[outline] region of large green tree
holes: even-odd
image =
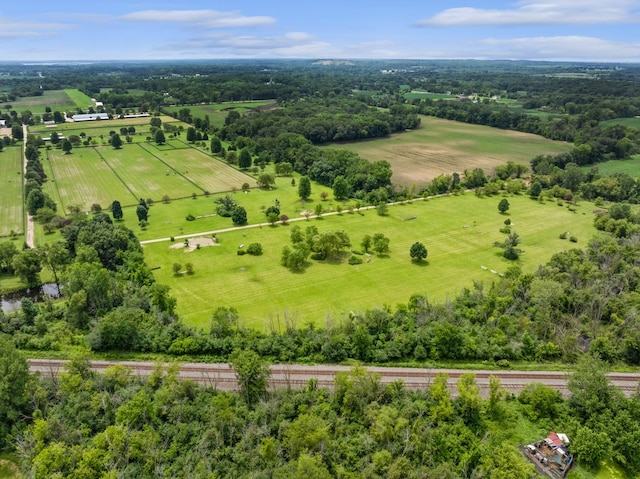
[[[27,387],[30,381],[29,370],[27,362],[15,348],[11,341],[0,336],[0,451],[9,445],[9,435],[14,425],[24,423],[28,409],[28,400]]]
[[[311,183],[309,177],[306,176],[302,176],[299,181],[298,186],[298,195],[302,200],[306,200],[310,197],[311,193]]]
[[[111,136],[110,142],[114,149],[119,149],[121,148],[123,143],[121,138],[119,134],[116,133]]]
[[[111,205],[111,209],[112,215],[115,220],[121,220],[123,217],[123,211],[121,205],[121,204],[118,200],[114,200]]]
[[[428,252],[426,248],[423,243],[419,242],[415,242],[410,248],[410,255],[411,259],[417,261],[421,261],[427,258]]]
[[[242,396],[248,406],[252,407],[258,400],[266,396],[268,381],[270,374],[270,368],[268,363],[254,351],[250,350],[235,350],[230,357],[230,364],[234,368]]]

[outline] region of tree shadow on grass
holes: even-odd
[[[430,262],[427,260],[413,260],[412,258],[411,263],[414,265],[421,267],[425,267],[430,265]]]

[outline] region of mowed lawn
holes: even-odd
[[[181,245],[182,241],[148,244],[144,246],[147,262],[160,282],[169,285],[177,299],[179,316],[188,324],[207,327],[213,311],[219,306],[236,307],[245,324],[261,329],[273,324],[283,325],[285,317],[294,318],[299,326],[311,322],[322,326],[327,321],[341,320],[349,312],[405,303],[413,293],[425,294],[432,301],[451,299],[465,287],[471,287],[474,281],[491,282],[513,264],[531,272],[558,251],[583,246],[597,233],[593,226],[593,204],[583,202],[574,213],[554,202],[539,203],[525,196],[508,197],[511,207],[508,215],[500,215],[497,208],[500,197],[480,198],[467,194],[390,207],[387,217],[380,217],[372,210],[350,213],[271,227],[253,228],[218,234],[219,246],[203,247],[187,254],[184,249],[171,249],[170,245]],[[380,232],[390,238],[390,254],[382,257],[372,256],[370,261],[356,266],[347,265],[347,254],[341,263],[313,261],[304,273],[293,273],[279,264],[283,246],[289,244],[289,232],[295,223],[303,228],[314,224],[321,231],[344,229],[349,235],[354,249],[360,249],[362,237]],[[511,262],[503,258],[500,249],[493,246],[494,242],[503,240],[505,236],[499,231],[507,217],[514,223],[513,229],[521,236],[524,253],[518,261]],[[424,264],[411,263],[409,248],[415,241],[422,241],[430,253]],[[238,248],[254,242],[262,243],[264,252],[262,256],[237,255]],[[172,274],[172,264],[184,264],[188,262],[193,264],[195,273],[190,276]],[[578,238],[577,244],[558,238],[562,232],[569,232]]]
[[[393,169],[392,183],[409,186],[413,184],[424,187],[435,177],[441,174],[463,173],[465,169],[481,168],[490,173],[497,166],[511,161],[528,165],[531,159],[540,154],[557,154],[569,151],[572,147],[568,143],[552,141],[536,135],[469,124],[425,116],[421,116],[421,127],[415,130],[393,135],[388,138],[357,142],[336,144],[329,147],[351,150],[370,161],[387,160]]]
[[[22,144],[20,143],[14,146],[6,147],[0,152],[0,176],[3,186],[0,190],[0,205],[2,205],[2,213],[0,216],[0,237],[5,237],[10,235],[12,231],[18,234],[23,234],[23,228],[24,215],[23,204],[23,179]]]

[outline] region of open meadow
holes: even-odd
[[[406,302],[413,293],[420,293],[435,301],[451,299],[463,288],[472,286],[475,281],[491,282],[514,264],[530,272],[558,251],[583,246],[596,232],[593,226],[593,205],[585,202],[578,205],[575,212],[554,202],[539,203],[525,195],[508,197],[511,207],[507,215],[501,215],[497,208],[500,197],[477,198],[473,193],[414,202],[390,207],[388,216],[379,216],[372,210],[302,220],[288,225],[264,226],[217,233],[217,244],[187,251],[182,240],[144,244],[145,257],[159,282],[169,285],[178,301],[178,312],[184,322],[206,328],[213,311],[220,306],[235,307],[246,325],[260,329],[284,325],[284,318],[293,319],[298,326],[309,323],[324,325],[326,321],[338,321],[350,312]],[[360,242],[365,234],[382,233],[390,239],[390,253],[383,256],[362,256],[364,262],[359,265],[348,265],[346,252],[341,262],[310,260],[310,265],[303,273],[294,273],[280,265],[282,247],[289,244],[289,233],[294,224],[301,227],[316,226],[320,232],[341,229],[348,233],[354,250],[361,250]],[[513,221],[513,229],[521,236],[523,253],[517,262],[507,261],[493,244],[506,236],[499,231],[507,217]],[[427,260],[421,264],[412,263],[408,249],[416,241],[423,241],[429,252]],[[238,247],[260,242],[265,253],[261,256],[237,255]],[[193,263],[194,275],[175,275],[172,269],[173,263]],[[562,232],[569,232],[578,239],[577,244],[558,238]],[[199,242],[195,239],[189,239],[191,248]],[[208,242],[212,235],[206,235],[201,241]]]
[[[22,234],[24,230],[23,183],[22,142],[16,145],[4,148],[0,153],[0,176],[3,186],[0,190],[0,205],[2,205],[2,213],[0,216],[0,238],[5,237],[10,235],[12,231],[17,234]]]
[[[74,101],[70,97],[67,90],[44,90],[40,96],[24,97],[15,100],[11,102],[12,109],[18,111],[28,110],[37,115],[41,115],[45,113],[45,109],[48,105],[54,111],[64,111],[71,110],[75,111],[76,105]],[[85,108],[90,105],[86,105]]]
[[[355,152],[369,161],[385,160],[390,163],[393,171],[392,183],[408,186],[415,184],[420,187],[424,187],[435,177],[441,174],[461,173],[466,169],[483,168],[489,173],[497,166],[511,161],[528,165],[530,160],[540,154],[556,154],[567,152],[572,148],[570,144],[546,139],[541,136],[452,121],[421,115],[421,128],[393,135],[387,138],[359,142],[335,144],[328,147],[346,149]]]
[[[634,178],[640,178],[640,154],[631,156],[629,159],[619,160],[610,160],[605,162],[592,165],[586,165],[580,168],[584,171],[588,172],[595,167],[598,170],[599,174],[604,176],[618,174],[626,174]]]

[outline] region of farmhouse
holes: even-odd
[[[564,479],[573,465],[573,457],[569,449],[569,438],[564,434],[551,431],[547,437],[536,442],[525,446],[522,451],[526,458],[535,465],[538,472],[552,479]]]
[[[88,114],[77,114],[72,116],[72,120],[75,122],[87,121],[104,120],[110,119],[109,118],[108,114],[104,113],[92,113]]]

